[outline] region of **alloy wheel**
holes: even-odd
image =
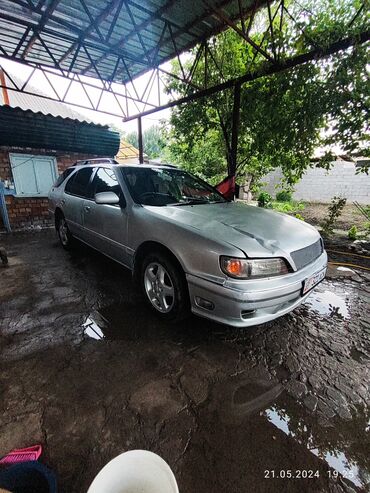
[[[159,262],[151,262],[146,268],[144,274],[144,283],[145,291],[153,307],[161,313],[168,313],[172,310],[175,300],[175,292],[172,280],[166,269]]]
[[[63,217],[60,221],[58,230],[59,234],[60,240],[63,246],[69,245],[68,244],[69,240],[68,235],[68,227],[64,218]]]

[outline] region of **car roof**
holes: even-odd
[[[125,164],[119,163],[118,166],[124,168],[130,168],[128,167],[137,168],[146,168],[150,169],[155,168],[160,169],[162,168],[167,169],[169,168],[176,169],[178,168],[174,165],[170,164],[160,164],[162,165],[154,164],[146,164],[148,163],[142,164],[139,163],[135,164],[136,163]]]
[[[106,162],[98,160],[94,160],[82,161],[78,161],[71,166],[75,168],[95,167],[99,166],[100,167],[114,168],[112,167],[129,168],[139,168],[150,169],[154,168],[159,169],[166,169],[170,168],[173,169],[177,169],[176,165],[168,164],[160,164],[162,165],[145,163],[144,164],[136,163],[132,163],[126,164],[115,162]]]

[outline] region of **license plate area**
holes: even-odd
[[[311,289],[312,289],[325,278],[326,272],[326,268],[325,268],[317,272],[303,281],[302,294],[303,295],[307,294]]]

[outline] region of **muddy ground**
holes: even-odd
[[[44,462],[57,471],[61,492],[83,493],[105,462],[124,451],[138,448],[149,449],[159,454],[171,465],[179,484],[180,493],[313,492],[342,492],[365,491],[370,481],[369,416],[370,306],[370,275],[332,266],[327,278],[302,306],[290,315],[252,329],[236,330],[193,317],[178,327],[164,325],[143,307],[133,294],[130,275],[125,269],[85,246],[67,254],[59,245],[53,232],[2,237],[8,251],[10,266],[0,270],[0,342],[1,346],[0,403],[0,455],[14,448],[40,443],[44,445]]]
[[[347,203],[344,208],[336,223],[335,228],[339,230],[348,231],[352,226],[356,226],[360,232],[365,229],[365,223],[369,221],[359,211],[354,204]],[[328,208],[330,204],[327,204],[304,202],[305,208],[298,212],[301,214],[305,221],[316,226],[321,226],[328,215]]]

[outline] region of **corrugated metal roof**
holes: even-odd
[[[0,106],[0,145],[48,149],[76,152],[101,156],[114,157],[119,149],[120,138],[119,133],[99,125],[48,115],[26,111],[8,106]]]
[[[0,105],[6,104],[4,97],[5,91],[9,102],[9,106],[16,108],[20,108],[23,110],[30,110],[36,113],[40,112],[45,115],[51,115],[57,117],[67,118],[83,122],[91,122],[91,120],[77,112],[67,105],[57,101],[51,100],[17,91],[4,89],[0,91]],[[17,75],[12,72],[8,71],[11,78],[18,87],[21,87],[24,82]],[[40,94],[40,96],[47,96],[44,92],[28,83],[27,88],[28,91],[33,93]],[[4,80],[7,87],[15,87],[10,79],[9,81],[8,75],[4,72]]]
[[[222,9],[229,19],[238,19],[242,11],[244,18],[257,6],[266,3],[262,0],[209,0],[208,4],[200,0],[83,0],[46,0],[42,2],[17,0],[0,0],[0,39],[1,47],[12,60],[36,63],[47,66],[56,67],[79,74],[111,80],[122,83],[175,57],[177,52],[183,52],[227,27],[227,23],[217,17],[209,6]]]
[[[138,159],[139,157],[139,150],[121,138],[118,152],[116,156],[116,158],[118,162],[123,162],[128,160],[129,159]]]

